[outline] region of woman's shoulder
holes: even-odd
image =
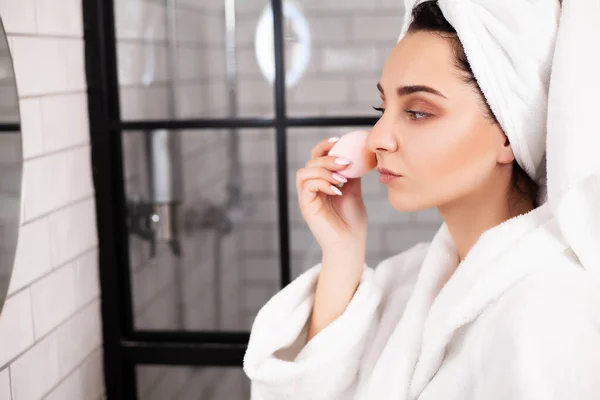
[[[480,383],[487,382],[496,388],[508,388],[515,393],[532,389],[544,390],[555,395],[543,398],[565,398],[592,399],[598,392],[598,385],[600,361],[600,285],[567,251],[550,264],[524,279],[503,295],[485,317],[483,341],[477,346],[481,351],[479,358],[481,365],[478,369],[482,374]],[[530,386],[536,383],[544,386]]]
[[[493,308],[494,312],[493,324],[500,332],[504,331],[507,338],[520,339],[527,337],[533,338],[539,335],[572,337],[580,334],[582,329],[592,328],[595,332],[600,332],[600,284],[594,276],[580,265],[574,253],[569,249],[555,258],[547,265],[528,276],[504,294]]]
[[[591,302],[595,302],[594,309],[600,310],[600,284],[591,273],[582,267],[572,249],[567,249],[561,253],[547,262],[549,263],[528,276],[512,290],[507,293],[515,301],[526,304],[532,308],[562,305],[564,307],[579,307]]]

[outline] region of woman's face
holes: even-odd
[[[367,140],[367,148],[376,154],[378,166],[401,176],[387,181],[390,204],[400,211],[412,211],[445,205],[475,193],[482,193],[497,176],[498,169],[509,166],[514,157],[502,129],[487,118],[481,97],[473,87],[461,80],[462,74],[455,66],[455,57],[449,40],[428,32],[415,32],[407,35],[397,44],[386,62],[378,86],[381,93],[381,107],[383,114],[372,130]]]

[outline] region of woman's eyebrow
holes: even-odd
[[[427,86],[421,85],[411,85],[407,86],[403,86],[399,87],[396,91],[398,96],[404,96],[418,92],[425,92],[433,94],[447,99],[447,97],[437,90]],[[381,94],[384,94],[383,88],[379,82],[376,86]]]

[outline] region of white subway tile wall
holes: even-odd
[[[94,199],[87,199],[60,210],[54,213],[49,216],[51,237],[51,259],[55,266],[80,256],[91,249],[97,246],[97,242],[94,210],[95,210]]]
[[[82,31],[82,18],[75,18],[74,16],[82,15],[82,2],[78,0],[35,0],[38,34],[79,36]]]
[[[18,6],[16,6],[14,1],[8,0],[0,0],[0,13],[6,33],[21,34],[25,33],[32,34],[38,33],[36,23],[36,17],[35,0],[26,0],[20,1]]]
[[[68,375],[75,369],[91,354],[101,346],[101,325],[100,304],[99,300],[94,300],[83,307],[56,330],[55,334],[57,338],[59,372],[61,377]]]
[[[22,132],[27,132],[27,134],[22,135],[23,157],[26,160],[44,154],[44,130],[42,124],[42,117],[41,98],[28,98],[20,100],[19,106]]]
[[[64,400],[97,400],[104,397],[104,384],[103,380],[95,212],[89,150],[89,128],[84,63],[84,51],[81,0],[0,0],[0,14],[7,32],[14,59],[22,127],[24,164],[23,181],[23,215],[15,263],[7,300],[0,316],[0,343],[11,343],[0,348],[0,399],[19,400],[59,399]]]
[[[33,345],[35,341],[34,336],[32,306],[30,290],[27,288],[16,294],[11,295],[4,304],[0,321],[0,340],[4,343],[10,343],[10,346],[4,346],[0,347],[0,365],[6,366],[12,360]]]
[[[54,271],[44,279],[33,284],[31,288],[32,306],[33,311],[34,329],[36,339],[44,337],[47,333],[55,328],[75,311],[73,264],[71,263],[63,266]],[[48,307],[47,304],[52,304],[52,307]]]
[[[85,93],[75,93],[41,98],[41,117],[42,135],[44,139],[44,144],[46,152],[53,152],[77,146],[84,145],[89,141],[88,126],[89,128],[87,97]],[[87,153],[83,157],[90,157]],[[86,147],[82,147],[84,152]],[[84,175],[89,176],[89,172]]]
[[[90,399],[98,399],[103,396],[104,391],[102,354],[101,350],[96,350],[83,361],[80,368],[75,369],[73,373],[68,376],[43,399],[45,400],[67,400]]]
[[[12,393],[13,399],[20,399],[35,400],[41,398],[53,388],[59,381],[61,377],[59,371],[58,350],[56,332],[52,332],[37,342],[20,357],[10,365],[10,370]]]
[[[26,97],[73,92],[85,92],[84,57],[83,41],[81,37],[74,37],[68,36],[61,38],[53,36],[45,37],[41,34],[34,36],[15,36],[11,38],[13,57],[16,73],[16,78],[20,97]],[[41,64],[44,68],[40,69]]]
[[[10,378],[8,369],[3,369],[5,370],[0,371],[0,398],[3,399],[10,399],[11,397]]]

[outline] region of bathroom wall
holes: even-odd
[[[89,132],[83,46],[81,0],[0,0],[0,15],[4,22],[15,63],[22,126],[24,159],[22,221],[15,265],[9,289],[9,296],[0,318],[0,399],[24,400],[29,399],[98,399],[104,397],[102,362],[95,209],[90,164]]]

